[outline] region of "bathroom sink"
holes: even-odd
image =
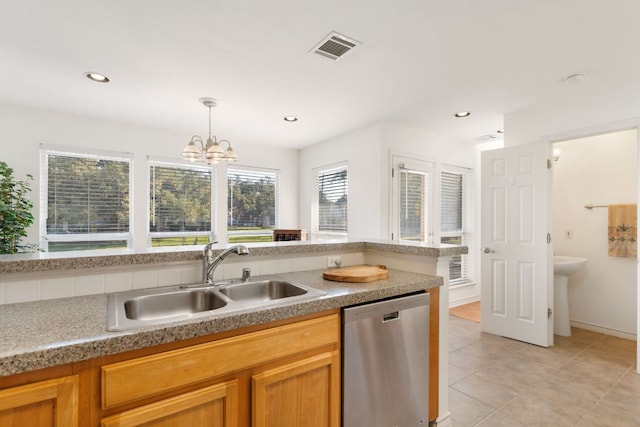
[[[225,282],[218,284],[185,285],[115,293],[107,295],[107,330],[116,331],[158,325],[184,320],[208,316],[228,314],[245,310],[254,310],[279,304],[293,303],[302,300],[322,296],[326,292],[265,275],[263,280],[257,280],[249,282]]]
[[[301,286],[285,281],[277,280],[262,280],[264,281],[242,283],[231,285],[227,285],[220,288],[220,292],[234,301],[267,301],[274,300],[307,294],[309,291]]]
[[[214,310],[224,307],[228,304],[218,295],[209,290],[195,289],[189,290],[181,290],[157,294],[145,295],[134,297],[125,301],[124,306],[125,314],[128,319],[139,320],[149,320],[166,318],[183,315],[187,315],[199,312]]]
[[[578,271],[587,263],[587,258],[564,256],[554,256],[554,274],[563,275],[567,276],[572,274]]]

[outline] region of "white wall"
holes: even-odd
[[[34,214],[39,213],[39,149],[41,143],[81,149],[98,149],[132,153],[134,157],[134,180],[133,199],[135,216],[134,221],[134,247],[140,249],[146,246],[148,182],[146,160],[148,156],[180,160],[180,153],[193,134],[203,135],[202,130],[206,130],[206,124],[189,134],[156,128],[145,127],[68,114],[0,104],[0,158],[13,168],[15,177],[22,180],[28,172],[34,176],[31,198],[34,202]],[[280,225],[295,228],[298,224],[297,208],[298,204],[298,150],[271,147],[240,145],[235,144],[234,148],[240,155],[240,165],[280,169]],[[226,220],[226,195],[219,194],[218,229]],[[28,241],[34,243],[39,242],[37,217],[29,231]],[[226,184],[221,182],[220,190],[226,191]],[[224,178],[224,172],[217,175]]]
[[[382,238],[381,231],[381,156],[380,125],[376,124],[340,136],[330,140],[300,150],[299,163],[299,180],[300,196],[299,215],[301,227],[312,232],[312,204],[315,185],[313,169],[345,161],[348,163],[348,178],[349,182],[348,197],[348,239]]]
[[[584,257],[589,260],[584,269],[569,277],[570,317],[574,325],[599,329],[610,333],[626,335],[636,335],[636,258],[609,257],[607,252],[608,244],[607,240],[608,210],[604,208],[584,209],[585,204],[605,205],[623,203],[636,203],[637,191],[637,134],[636,129],[557,143],[553,146],[562,150],[559,161],[553,166],[553,238],[555,254]],[[573,231],[573,239],[568,239],[565,235],[568,230]]]

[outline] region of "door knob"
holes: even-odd
[[[488,247],[485,247],[483,250],[484,253],[494,253],[496,252]]]

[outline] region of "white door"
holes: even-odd
[[[550,205],[551,187],[550,171],[548,167],[549,144],[541,143],[482,152],[481,169],[481,240],[482,246],[481,323],[483,331],[546,347],[553,344],[553,321],[550,310],[553,306],[553,284]]]

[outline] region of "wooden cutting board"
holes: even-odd
[[[383,279],[388,279],[389,274],[385,265],[359,265],[335,269],[325,270],[323,274],[324,279],[333,281],[359,283],[370,282]]]

